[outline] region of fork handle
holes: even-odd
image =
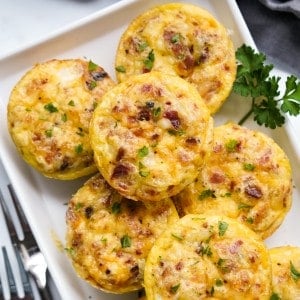
[[[43,288],[39,288],[40,295],[42,300],[53,300],[51,295],[47,287]]]

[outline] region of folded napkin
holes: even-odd
[[[293,74],[300,78],[300,24],[300,20],[297,16],[300,12],[300,0],[283,1],[277,0],[236,0],[247,24],[259,51],[265,53],[269,62],[273,64],[276,68],[280,69],[290,74]]]
[[[261,2],[269,8],[273,10],[283,11],[290,12],[294,13],[296,16],[300,18],[300,1],[298,0],[292,0],[288,1],[280,0],[260,0]]]

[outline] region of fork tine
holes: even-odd
[[[10,298],[10,290],[8,278],[6,270],[6,266],[4,256],[4,251],[3,253],[4,247],[1,247],[0,256],[0,279],[2,287],[2,292],[4,299],[5,300],[9,300]]]
[[[1,263],[4,269],[3,270],[1,266],[1,274],[6,274],[6,275],[2,275],[3,279],[3,283],[1,278],[2,285],[8,284],[9,285],[7,277],[5,266],[5,260],[3,254],[3,248],[5,247],[8,259],[9,264],[11,268],[16,287],[18,296],[21,298],[25,296],[23,285],[20,273],[20,269],[14,248],[13,247],[9,232],[5,222],[9,218],[6,214],[5,204],[3,198],[1,191],[0,192],[0,223],[2,231],[1,238],[5,241],[10,241],[5,244],[1,242],[2,262],[4,261],[4,264]],[[4,289],[5,292],[5,288]]]

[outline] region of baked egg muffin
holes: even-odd
[[[211,113],[215,113],[220,107],[230,93],[236,74],[235,50],[227,30],[207,11],[197,6],[184,3],[169,3],[157,6],[144,12],[131,22],[121,37],[117,50],[115,62],[116,75],[119,81],[123,81],[133,74],[147,73],[153,70],[180,76],[195,86],[204,100]]]
[[[133,76],[126,81],[117,85],[103,96],[101,103],[96,108],[91,121],[90,132],[90,138],[96,163],[101,173],[111,186],[124,196],[133,200],[150,201],[158,201],[176,194],[195,179],[203,163],[205,154],[210,150],[212,135],[212,119],[207,108],[196,89],[186,81],[176,76],[167,75],[162,73],[154,72]]]
[[[165,299],[182,299],[186,300],[193,299],[264,299],[269,300],[271,293],[271,264],[268,251],[260,237],[246,226],[238,221],[224,216],[213,216],[197,214],[191,214],[183,217],[177,222],[167,228],[164,232],[155,242],[147,257],[144,275],[144,284],[148,300]]]
[[[196,179],[177,196],[176,204],[181,215],[192,213],[199,213],[225,215],[238,220],[252,229],[264,239],[269,236],[280,226],[291,206],[292,198],[292,186],[291,169],[289,161],[282,149],[276,144],[274,140],[262,133],[231,123],[214,128],[214,138],[212,151],[206,160],[203,168]]]
[[[89,140],[89,122],[94,109],[104,93],[115,85],[104,69],[92,62],[79,59],[71,59],[63,60],[53,59],[36,65],[24,75],[14,87],[9,98],[7,115],[9,132],[17,149],[25,161],[45,176],[64,180],[76,178],[96,172],[97,169],[93,159],[93,153]]]
[[[69,202],[66,217],[67,226],[66,243],[66,249],[76,271],[79,276],[96,288],[112,293],[124,293],[142,288],[144,267],[146,257],[155,240],[166,228],[179,219],[177,212],[173,203],[169,198],[149,205],[142,202],[130,200],[123,197],[108,185],[99,173],[88,180],[75,194]]]
[[[273,295],[272,299],[277,300],[281,299],[284,300],[293,300],[300,299],[300,248],[293,246],[282,246],[269,249],[270,256],[272,264],[272,273]]]

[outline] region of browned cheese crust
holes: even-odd
[[[15,86],[11,93],[8,105],[8,125],[11,136],[19,152],[25,161],[45,176],[60,179],[72,179],[96,172],[96,168],[93,158],[93,153],[89,140],[89,122],[95,107],[99,102],[103,94],[115,84],[103,69],[91,62],[79,59],[59,60],[54,59],[49,61],[37,64],[23,76]]]
[[[129,200],[120,195],[108,185],[101,175],[97,174],[86,182],[76,193],[69,202],[66,218],[67,224],[66,249],[78,275],[96,288],[113,293],[124,293],[142,288],[145,260],[156,238],[171,224],[178,220],[178,214],[171,200],[167,199],[146,205],[141,202]]]
[[[127,81],[119,84],[104,95],[101,103],[97,106],[91,122],[90,133],[91,144],[95,154],[95,160],[102,175],[109,183],[113,187],[126,197],[136,200],[147,201],[157,201],[176,194],[195,179],[203,163],[205,155],[210,151],[212,136],[212,119],[207,108],[196,89],[180,77],[154,72],[130,77]]]
[[[228,216],[237,219],[249,227],[265,239],[269,236],[280,226],[291,206],[292,198],[292,186],[291,169],[289,161],[282,149],[271,138],[260,132],[249,129],[230,123],[215,128],[214,133],[213,151],[206,161],[203,169],[195,181],[178,195],[176,204],[181,214],[194,213],[216,214]]]
[[[207,11],[197,6],[180,3],[171,3],[158,6],[148,10],[133,20],[123,34],[119,43],[115,63],[118,81],[125,81],[130,75],[145,73],[153,70],[180,76],[195,86],[198,90],[211,112],[215,113],[224,102],[231,90],[236,73],[235,51],[231,40],[226,29]]]

